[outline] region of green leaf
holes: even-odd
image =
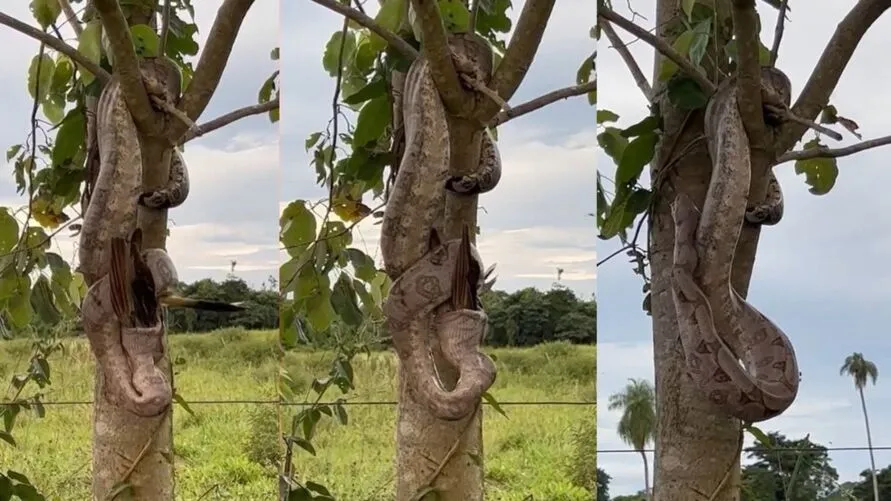
[[[311,327],[316,331],[324,331],[329,328],[334,318],[335,314],[330,301],[330,291],[325,287],[307,299],[306,303],[307,317]]]
[[[367,102],[360,111],[358,116],[353,138],[353,147],[363,146],[372,141],[376,141],[385,131],[387,126],[391,120],[391,110],[389,101],[386,96],[381,96]]]
[[[0,430],[0,440],[2,440],[8,443],[14,447],[18,446],[17,445],[15,440],[13,436],[8,432]]]
[[[61,6],[58,0],[32,0],[30,4],[30,9],[35,19],[41,26],[45,30],[55,22],[61,12]]]
[[[736,63],[738,60],[738,50],[735,38],[734,39],[725,45],[725,53],[732,62]],[[762,66],[768,65],[770,60],[770,49],[765,46],[759,40],[759,61]]]
[[[354,52],[356,43],[355,36],[350,30],[346,32],[345,38],[342,31],[338,31],[333,34],[326,45],[323,57],[323,68],[334,78],[342,68],[338,63],[340,59],[342,44],[343,46],[343,62],[350,61]]]
[[[679,53],[683,55],[688,54],[695,35],[694,30],[688,30],[683,33],[672,43],[672,47]],[[661,81],[666,81],[676,74],[679,68],[675,62],[668,58],[663,57],[658,78]]]
[[[773,449],[774,447],[772,442],[768,435],[764,433],[761,429],[753,425],[747,425],[744,429],[749,433],[764,447],[768,449]]]
[[[63,54],[60,54],[55,64],[55,69],[51,86],[51,91],[54,93],[60,93],[64,94],[69,85],[74,72],[74,65],[68,57]]]
[[[65,96],[64,94],[53,94],[41,104],[41,109],[45,117],[54,125],[62,121],[64,117],[64,109],[66,105]]]
[[[613,160],[617,165],[620,163],[624,150],[628,143],[628,140],[622,136],[622,130],[615,127],[606,127],[597,137],[600,146]]]
[[[637,137],[630,142],[624,150],[621,160],[617,168],[615,182],[617,184],[627,184],[638,179],[644,168],[653,158],[658,140],[658,135],[652,132],[649,132]]]
[[[395,33],[397,32],[402,21],[402,17],[406,0],[384,0],[381,5],[379,10],[374,19],[380,26],[389,31]],[[378,35],[372,33],[371,37],[378,37]]]
[[[282,221],[281,240],[290,255],[295,257],[300,255],[315,240],[317,229],[316,219],[313,213],[308,209],[304,200],[295,200],[288,205],[282,213],[281,219]]]
[[[9,300],[7,310],[8,315],[11,321],[16,328],[24,328],[31,322],[33,311],[30,303],[31,295],[31,291],[27,277],[20,277],[16,294]]]
[[[509,419],[509,418],[504,410],[501,406],[499,402],[488,392],[484,392],[481,397],[497,412],[506,418]]]
[[[322,132],[314,132],[306,139],[305,144],[305,148],[307,152],[316,145],[322,134]]]
[[[290,437],[290,440],[296,445],[300,447],[308,452],[314,456],[316,455],[316,451],[310,442],[302,438],[298,437]]]
[[[617,114],[609,110],[599,109],[597,112],[597,123],[600,124],[606,123],[615,122],[620,118]]]
[[[55,325],[61,320],[61,316],[53,301],[53,296],[48,278],[44,275],[40,275],[37,279],[32,289],[30,301],[32,309],[40,320],[51,326]]]
[[[84,55],[86,59],[98,65],[101,57],[101,23],[97,20],[93,20],[85,24],[84,28],[78,40],[78,52]],[[82,66],[78,65],[84,85],[88,85],[93,82],[96,76],[85,70]]]
[[[70,162],[76,157],[83,147],[85,140],[85,117],[83,108],[79,107],[70,111],[62,121],[56,136],[52,152],[52,158],[53,166],[60,166]]]
[[[279,60],[280,54],[280,47],[276,47],[270,51],[270,59],[274,61],[275,61]]]
[[[137,55],[141,57],[157,57],[159,52],[160,39],[156,32],[149,25],[142,24],[131,26],[130,31]]]
[[[688,20],[692,20],[692,14],[693,8],[697,0],[682,0],[682,7],[683,11],[687,17]]]
[[[352,105],[359,104],[366,101],[383,96],[386,97],[387,89],[386,82],[381,78],[375,78],[361,89],[342,100],[346,104]]]
[[[806,184],[808,184],[810,193],[816,195],[824,195],[831,191],[837,179],[839,171],[836,158],[817,158],[798,160],[795,163],[795,170],[796,174],[804,174]],[[814,148],[825,147],[819,143],[819,139],[815,139],[805,144],[803,149],[806,150]]]
[[[178,404],[189,414],[194,417],[197,417],[187,402],[178,391],[174,390],[173,397],[174,402]]]
[[[465,33],[469,31],[470,23],[470,13],[466,5],[460,0],[439,0],[438,4],[442,20],[448,33]]]
[[[14,218],[6,207],[0,207],[0,254],[6,254],[14,247],[18,239],[19,233],[19,226],[17,220]]]
[[[708,101],[708,97],[702,90],[697,82],[689,77],[679,77],[671,80],[668,84],[668,96],[671,103],[681,109],[688,110],[692,110],[704,108]]]
[[[345,324],[349,326],[356,327],[362,324],[364,319],[363,315],[357,303],[355,289],[354,291],[351,279],[345,273],[341,273],[333,288],[331,296],[331,304],[334,310]]]
[[[22,150],[23,146],[22,144],[17,144],[19,145],[14,145],[8,148],[6,158],[8,163],[14,157]]]
[[[653,115],[649,115],[636,124],[630,126],[621,132],[621,135],[626,138],[629,138],[654,132],[660,127],[659,118]]]
[[[594,68],[594,56],[590,57],[586,57],[582,64],[577,71],[576,80],[576,84],[580,85],[588,82],[589,81]]]
[[[367,282],[371,282],[375,278],[377,271],[374,261],[372,258],[360,250],[355,248],[347,248],[346,251],[348,258],[354,269],[356,277]]]
[[[41,56],[34,56],[29,67],[27,84],[31,98],[43,102],[49,91],[52,83],[55,64],[52,58],[46,53]]]
[[[695,66],[699,67],[708,47],[711,31],[711,18],[708,18],[696,24],[693,29],[694,37],[689,50],[689,56],[691,61]]]

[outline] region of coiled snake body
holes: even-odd
[[[687,194],[678,194],[671,207],[675,228],[675,247],[672,274],[672,292],[677,314],[679,331],[689,374],[697,386],[718,410],[746,422],[759,422],[783,413],[795,399],[799,384],[799,370],[793,346],[782,330],[741,297],[732,287],[731,273],[736,247],[744,221],[775,224],[782,215],[782,198],[775,178],[771,179],[766,204],[749,206],[748,197],[751,175],[751,160],[748,140],[738,108],[736,79],[731,77],[723,82],[707,106],[705,126],[713,165],[711,181],[701,214]],[[787,104],[791,93],[788,80],[779,70],[765,67],[763,81],[774,88]]]
[[[448,178],[450,148],[447,115],[426,60],[417,58],[407,72],[401,102],[404,112],[405,150],[383,220],[381,249],[387,273],[395,279],[383,308],[395,349],[407,372],[406,383],[421,402],[439,419],[456,420],[473,413],[482,395],[495,381],[496,368],[491,359],[478,350],[487,327],[485,311],[467,308],[447,310],[457,280],[468,278],[456,276],[463,250],[466,270],[468,253],[470,258],[471,277],[479,277],[476,287],[482,286],[482,263],[476,249],[459,239],[441,243],[439,239],[444,218],[446,189],[461,194],[479,193],[492,190],[500,177],[500,159],[493,142],[484,139],[479,174],[460,178]],[[446,361],[457,369],[459,376],[454,390],[442,388],[430,354],[430,343],[438,341]]]
[[[159,312],[149,296],[150,308],[134,305],[131,298],[137,286],[155,299],[169,293],[176,283],[177,273],[171,260],[163,249],[141,249],[141,234],[136,227],[138,205],[142,187],[142,159],[138,131],[124,100],[118,79],[114,77],[103,90],[97,107],[96,122],[100,165],[95,187],[86,212],[79,247],[79,269],[90,286],[81,308],[84,327],[102,374],[106,396],[110,402],[141,416],[155,416],[164,411],[172,401],[172,390],[169,382],[156,364],[164,354],[163,338],[164,328]],[[178,88],[164,88],[166,100],[179,91],[177,83],[167,83]],[[177,201],[183,191],[176,189],[176,196],[165,199]]]

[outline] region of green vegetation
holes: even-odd
[[[268,500],[275,496],[277,466],[282,454],[276,405],[247,404],[198,404],[202,400],[273,400],[279,368],[275,332],[225,329],[210,334],[170,335],[171,356],[176,362],[176,387],[196,415],[192,416],[177,406],[174,421],[178,500]],[[531,494],[534,498],[558,501],[590,501],[594,487],[595,406],[503,406],[507,419],[488,406],[485,411],[485,440],[487,500],[521,501]],[[348,406],[349,422],[344,427],[331,420],[319,421],[313,442],[318,454],[315,458],[301,448],[294,448],[294,466],[305,477],[320,480],[342,501],[392,499],[395,408],[389,405]],[[14,431],[18,447],[0,445],[0,465],[25,473],[50,500],[88,499],[90,482],[90,404],[58,406],[46,405],[46,416],[40,420],[27,411],[19,414]],[[502,348],[486,350],[496,358],[500,374],[491,392],[499,402],[528,401],[595,401],[596,348],[552,343],[530,348]],[[52,385],[45,389],[45,401],[91,400],[94,360],[84,339],[65,340],[65,352],[50,356]],[[395,357],[387,352],[372,352],[353,359],[356,389],[349,392],[349,401],[395,401]],[[284,364],[291,378],[290,389],[298,395],[307,395],[314,378],[328,371],[333,353],[297,350],[286,353]],[[6,380],[23,371],[33,349],[26,340],[0,342],[0,376]],[[339,392],[333,389],[325,399],[337,398]]]

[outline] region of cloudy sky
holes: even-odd
[[[881,425],[891,411],[891,388],[882,376],[891,364],[891,340],[884,330],[891,320],[890,295],[882,284],[891,279],[891,272],[882,264],[891,251],[891,201],[882,187],[891,181],[887,160],[890,149],[876,149],[839,160],[840,176],[834,189],[822,198],[809,194],[802,178],[795,175],[793,162],[776,168],[786,199],[785,217],[779,226],[763,231],[749,299],[784,330],[795,345],[803,378],[798,399],[784,415],[762,424],[763,431],[778,431],[796,440],[810,432],[812,440],[828,447],[867,446],[859,401],[851,380],[838,374],[845,357],[856,350],[877,364],[880,374],[878,385],[865,390],[871,419],[874,446],[891,446],[891,429]],[[640,282],[629,266],[618,260],[602,265],[598,271],[599,326],[598,409],[598,446],[603,449],[627,448],[615,434],[619,413],[607,411],[607,397],[623,388],[629,377],[653,379],[651,321],[641,310]],[[876,63],[891,44],[891,14],[884,15],[864,38],[831,100],[841,114],[858,121],[865,139],[891,134],[891,118],[886,114],[891,96],[884,86],[891,76],[891,68]],[[837,24],[854,2],[814,0],[810,9],[792,9],[777,64],[789,75],[798,94]],[[623,63],[604,37],[599,52],[599,106],[622,115],[621,124],[628,125],[646,116],[645,103]],[[611,495],[631,493],[643,488],[641,460],[636,454],[600,454],[598,464],[612,476]],[[854,479],[870,465],[867,451],[831,452],[831,458],[843,481]],[[655,15],[654,0],[631,0],[631,7],[648,18],[637,22],[651,29]],[[766,44],[771,44],[776,11],[759,1]],[[632,51],[648,75],[652,72],[652,52],[640,41],[632,45]],[[610,178],[615,169],[610,159],[600,151],[597,164]],[[891,464],[891,451],[875,452],[878,469]],[[605,256],[617,248],[614,243],[598,243],[598,255]],[[624,2],[613,2],[622,14],[630,15]],[[843,144],[857,142],[848,133]],[[632,38],[618,30],[626,42]]]
[[[587,298],[594,290],[595,262],[592,213],[594,208],[595,113],[583,96],[554,104],[535,113],[518,118],[499,128],[499,144],[504,168],[499,187],[482,197],[480,252],[486,265],[497,262],[498,288],[509,290],[530,286],[546,289],[556,280],[556,268],[564,268],[562,283]],[[318,199],[326,192],[315,184],[315,175],[303,142],[312,132],[323,129],[330,117],[330,103],[335,81],[322,69],[321,56],[329,37],[342,26],[342,18],[313,2],[284,2],[282,12],[282,53],[287,54],[282,65],[284,95],[282,116],[283,200]],[[594,5],[586,0],[561,0],[552,17],[537,56],[524,82],[510,102],[515,105],[552,90],[574,84],[576,72],[583,59],[593,51],[594,42],[587,34],[594,22]],[[378,257],[379,227],[369,223],[358,225],[353,244]],[[376,8],[376,2],[365,2],[371,14]]]
[[[170,211],[171,235],[168,240],[168,249],[177,265],[181,280],[190,282],[204,277],[223,278],[229,273],[231,260],[238,261],[234,273],[257,287],[270,276],[277,276],[278,207],[275,201],[279,194],[278,141],[277,126],[270,123],[266,114],[242,120],[187,144],[184,154],[192,180],[190,198],[181,206]],[[258,89],[278,64],[269,59],[269,52],[279,43],[277,30],[268,28],[277,25],[278,1],[264,0],[256,3],[247,15],[216,93],[199,122],[203,122],[237,108],[256,103]],[[0,45],[17,49],[0,54],[0,86],[10,91],[0,94],[0,109],[4,109],[6,119],[0,123],[0,146],[4,151],[8,146],[23,142],[30,130],[29,121],[31,101],[25,84],[28,66],[39,47],[37,42],[4,26],[0,28]],[[199,44],[203,46],[222,0],[196,1],[196,21],[200,30]],[[0,181],[0,205],[19,205],[23,201],[16,196],[12,167],[8,165]],[[2,11],[34,24],[26,2],[11,2]],[[58,248],[67,259],[75,259],[73,239],[59,239]],[[72,45],[76,45],[73,32],[68,27],[62,31]]]

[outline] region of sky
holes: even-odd
[[[882,264],[891,251],[891,200],[883,191],[891,180],[887,159],[890,149],[875,149],[839,160],[840,175],[833,190],[825,196],[812,196],[790,162],[775,168],[785,195],[785,215],[780,225],[763,230],[748,300],[780,326],[793,342],[803,375],[798,398],[785,414],[760,424],[763,431],[778,431],[795,440],[810,434],[810,440],[828,447],[866,447],[866,435],[859,400],[850,377],[838,376],[845,357],[859,351],[879,367],[879,384],[865,388],[874,446],[891,446],[891,428],[881,425],[891,412],[891,387],[883,379],[884,370],[891,365],[891,339],[883,330],[891,322],[890,295],[885,286],[891,279],[891,270]],[[598,448],[603,449],[626,449],[615,432],[620,413],[607,410],[608,396],[622,390],[630,377],[654,380],[651,320],[641,309],[641,282],[621,258],[598,267],[599,334],[598,363]],[[887,14],[872,26],[849,64],[831,100],[841,114],[858,122],[864,140],[891,134],[890,93],[883,88],[891,76],[891,68],[877,63],[891,45],[891,15]],[[836,26],[854,2],[813,0],[808,9],[792,8],[777,66],[789,75],[796,97]],[[620,127],[632,124],[646,115],[645,101],[620,58],[604,36],[598,51],[598,106],[621,115]],[[599,454],[598,465],[611,476],[610,495],[628,494],[643,489],[643,469],[639,454]],[[842,481],[856,480],[861,471],[869,468],[868,451],[838,451],[829,453]],[[630,0],[632,8],[647,19],[638,18],[637,23],[652,29],[655,16],[654,0]],[[771,45],[777,11],[758,1],[766,45]],[[648,77],[652,74],[653,54],[642,41],[631,45],[633,53]],[[601,150],[596,157],[600,171],[612,178],[615,166]],[[891,451],[875,451],[877,469],[891,465]],[[618,248],[615,242],[597,242],[598,255],[605,256]],[[832,146],[850,145],[858,140],[842,130],[845,140]],[[619,12],[631,17],[625,2],[613,2]],[[626,43],[633,38],[616,28]]]
[[[503,174],[497,189],[481,196],[479,251],[486,266],[497,262],[497,289],[510,291],[530,286],[546,290],[555,282],[558,267],[564,270],[561,283],[585,298],[590,298],[595,288],[596,258],[594,248],[594,219],[587,215],[594,212],[595,111],[583,96],[555,103],[534,113],[517,118],[499,127],[498,146],[502,155]],[[330,104],[336,82],[322,69],[321,58],[323,49],[333,32],[341,30],[342,18],[317,4],[303,1],[283,3],[282,8],[282,53],[287,55],[282,62],[282,112],[283,204],[294,199],[318,199],[327,193],[315,183],[315,173],[303,142],[311,133],[324,128],[330,117]],[[561,0],[553,14],[534,63],[510,104],[518,104],[558,88],[574,85],[576,72],[583,60],[593,52],[595,42],[587,35],[594,22],[594,4],[587,0]],[[379,228],[369,220],[357,226],[353,245],[378,258]],[[376,2],[365,2],[371,16],[376,10]],[[521,2],[515,2],[511,18],[516,19]]]
[[[188,143],[183,154],[189,169],[191,192],[185,203],[169,212],[171,234],[168,240],[168,251],[176,264],[181,280],[189,282],[208,277],[221,280],[230,272],[232,260],[236,261],[235,274],[257,288],[271,276],[277,277],[278,259],[278,207],[275,201],[278,196],[280,178],[277,124],[272,124],[266,114],[247,118]],[[270,51],[279,44],[278,30],[268,28],[278,23],[278,1],[265,0],[255,3],[245,19],[216,93],[198,122],[202,123],[232,110],[257,103],[259,88],[278,65],[269,58]],[[38,42],[4,26],[0,30],[0,45],[17,49],[0,53],[0,65],[7,70],[0,73],[0,86],[10,91],[0,94],[0,109],[4,109],[6,120],[0,121],[0,149],[23,142],[30,130],[29,122],[31,101],[25,84],[28,66],[39,47]],[[195,16],[199,29],[199,45],[203,46],[222,0],[195,1]],[[0,205],[18,206],[26,200],[17,196],[11,165],[7,165],[0,179]],[[25,2],[7,2],[2,11],[36,26]],[[71,262],[75,262],[75,239],[59,238],[55,249]],[[73,31],[67,26],[62,31],[69,44],[77,46]]]

